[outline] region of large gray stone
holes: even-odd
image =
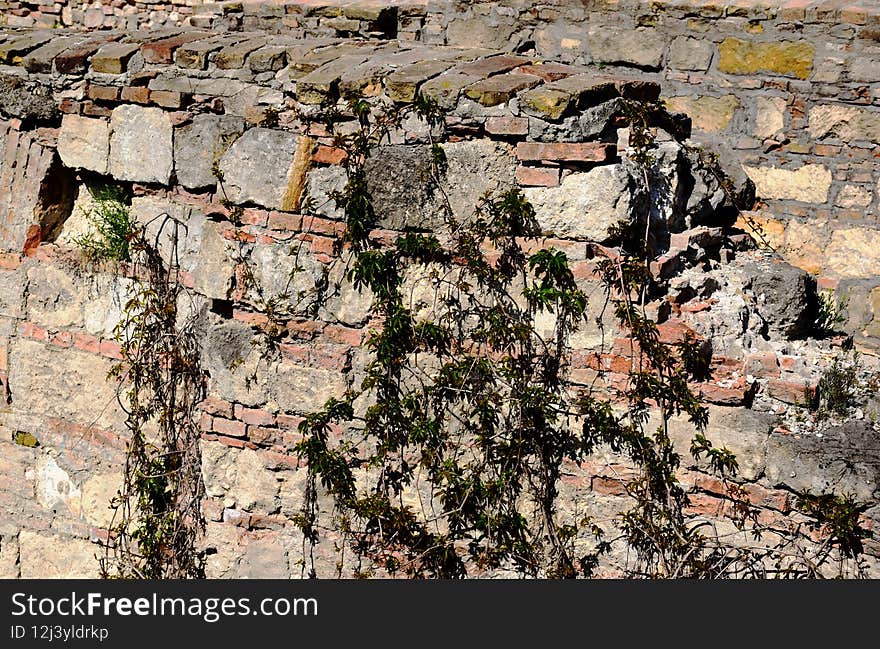
[[[294,162],[297,150],[297,137],[289,132],[265,128],[250,128],[224,154],[220,163],[224,189],[229,199],[238,204],[254,204],[273,209],[285,209],[292,187]]]
[[[253,285],[249,287],[247,297],[259,307],[266,302],[280,299],[281,304],[292,313],[303,315],[310,313],[313,307],[320,302],[321,294],[326,283],[326,267],[314,259],[306,245],[296,241],[261,245],[254,248],[250,258],[253,278]]]
[[[28,123],[48,123],[57,120],[59,113],[56,103],[52,97],[50,88],[46,85],[35,83],[29,83],[18,77],[4,74],[0,74],[0,114],[10,117],[19,118]]]
[[[481,197],[512,186],[515,164],[509,146],[484,140],[448,143],[442,145],[445,161],[442,166],[434,168],[431,148],[427,145],[394,145],[381,147],[368,161],[365,169],[369,188],[378,223],[384,227],[397,230],[411,228],[431,230],[443,226],[444,200],[436,185],[438,180],[445,192],[454,217],[462,219],[472,215]]]
[[[108,169],[110,146],[110,127],[107,120],[84,117],[68,114],[63,117],[58,139],[58,152],[65,166],[86,169],[102,174],[107,173]]]
[[[609,227],[621,221],[630,222],[635,214],[642,214],[647,202],[644,186],[629,170],[625,162],[620,164],[599,166],[587,172],[570,174],[564,178],[559,186],[526,188],[524,194],[534,207],[541,228],[555,236],[594,241],[607,241]]]
[[[816,315],[817,301],[815,279],[805,271],[795,267],[776,257],[769,257],[747,263],[743,268],[746,277],[751,278],[750,291],[756,310],[766,324],[769,333],[779,335],[789,339],[803,336],[811,331]]]
[[[833,491],[839,494],[851,494],[861,501],[876,499],[880,485],[880,452],[878,444],[878,433],[865,421],[853,420],[823,431],[822,436],[774,434],[770,436],[767,451],[766,477],[775,485],[784,486],[794,490],[809,490],[816,494]]]
[[[658,69],[661,64],[666,44],[666,40],[657,29],[618,30],[602,28],[590,34],[589,43],[590,54],[595,62],[603,63],[627,65],[650,69]]]
[[[176,177],[180,184],[190,189],[213,187],[216,183],[215,168],[232,138],[244,130],[244,121],[236,117],[201,114],[194,117],[191,122],[176,129],[174,139],[174,160]]]
[[[117,179],[141,182],[167,184],[170,180],[173,167],[173,129],[168,115],[161,109],[127,105],[123,105],[114,109],[111,116],[110,161],[110,174]]]
[[[689,37],[677,37],[671,44],[669,55],[669,66],[675,69],[701,71],[708,69],[714,50],[712,43],[707,40]]]

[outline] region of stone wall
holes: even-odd
[[[313,37],[394,37],[431,44],[474,45],[527,52],[552,61],[644,70],[650,78],[663,81],[665,102],[693,117],[696,140],[741,162],[758,186],[764,234],[793,264],[826,277],[825,283],[853,295],[852,327],[865,329],[878,299],[878,247],[872,244],[877,236],[880,176],[875,160],[880,114],[877,109],[880,68],[880,10],[874,2],[839,2],[835,0],[791,0],[782,4],[750,0],[723,1],[563,0],[533,3],[516,0],[481,2],[396,1],[389,3],[342,1],[320,2],[132,2],[117,0],[112,2],[36,4],[6,2],[5,19],[9,26],[79,25],[88,28],[128,29],[190,26],[217,31],[258,30]]]
[[[411,102],[419,92],[438,101],[448,112],[441,143],[448,161],[445,182],[464,216],[485,192],[519,185],[535,206],[549,245],[566,252],[602,326],[585,327],[572,337],[573,385],[619,385],[629,368],[629,341],[602,318],[602,291],[593,273],[607,227],[645,196],[627,169],[627,131],[619,127],[621,97],[646,101],[679,93],[648,71],[622,74],[605,66],[545,62],[530,54],[400,41],[311,38],[191,30],[141,33],[36,31],[0,33],[0,204],[4,218],[0,260],[0,378],[5,395],[0,442],[0,498],[8,514],[0,528],[0,574],[9,577],[94,575],[94,555],[110,521],[108,503],[118,487],[125,442],[122,412],[106,374],[121,354],[113,332],[135,281],[122,268],[84,268],[76,241],[87,228],[90,183],[109,180],[132,190],[131,214],[142,224],[166,212],[188,225],[181,247],[181,281],[190,289],[201,324],[202,365],[209,377],[208,395],[201,407],[210,576],[222,577],[282,577],[302,575],[302,538],[294,521],[303,497],[303,473],[292,451],[301,417],[362,378],[370,297],[355,290],[343,273],[351,254],[338,242],[345,225],[330,195],[343,184],[342,153],[321,128],[306,129],[298,117],[326,102],[365,94],[373,101]],[[712,377],[693,386],[711,406],[709,438],[738,453],[743,483],[763,522],[782,530],[806,521],[793,507],[794,491],[836,489],[868,502],[864,525],[880,523],[877,401],[867,377],[859,413],[816,426],[798,405],[848,339],[844,336],[816,338],[811,326],[816,306],[816,279],[755,246],[741,228],[732,227],[724,189],[698,151],[681,146],[689,131],[688,120],[656,113],[661,166],[671,186],[657,217],[670,238],[651,268],[666,294],[649,306],[666,341],[692,334],[704,340],[712,356]],[[432,228],[431,198],[418,189],[428,154],[428,132],[414,121],[395,131],[368,176],[382,226],[373,236],[388,241],[406,227]],[[632,469],[610,451],[586,465],[568,467],[562,490],[566,506],[588,508],[602,524],[612,524]],[[687,460],[679,478],[691,490],[693,516],[713,517],[726,507],[726,488],[699,463]],[[286,292],[293,295],[277,346],[266,345],[266,300]],[[723,159],[735,195],[750,199],[755,189],[733,159]],[[336,574],[332,543],[318,546],[319,576]],[[672,421],[671,435],[687,457],[688,423]],[[416,281],[413,308],[426,308],[432,285]],[[876,542],[867,542],[869,570],[878,576]],[[243,207],[241,220],[233,223],[228,202]],[[714,137],[735,139],[728,123]],[[602,574],[618,575],[615,555]],[[256,280],[252,287],[241,282],[246,267]]]

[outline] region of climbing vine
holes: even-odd
[[[114,513],[101,563],[102,576],[118,578],[204,578],[204,556],[198,547],[205,523],[200,504],[205,493],[202,481],[198,423],[196,409],[204,394],[195,327],[194,309],[188,309],[187,295],[179,281],[177,251],[185,226],[165,213],[142,227],[132,227],[125,238],[129,261],[127,269],[137,284],[124,309],[124,314],[115,331],[122,357],[109,374],[119,382],[118,400],[125,413],[128,436],[123,484],[112,504]],[[160,254],[160,247],[167,249],[167,259]],[[159,244],[166,237],[167,247]]]
[[[357,288],[373,295],[371,321],[378,323],[365,342],[371,356],[359,384],[304,419],[297,451],[308,472],[306,499],[299,519],[307,544],[307,559],[325,530],[341,530],[359,573],[451,578],[506,569],[528,576],[570,577],[591,575],[615,541],[623,540],[634,553],[627,574],[646,577],[817,576],[820,564],[793,548],[798,531],[769,550],[732,545],[685,514],[689,498],[676,476],[682,460],[669,437],[669,420],[684,415],[695,428],[690,453],[724,481],[736,529],[758,522],[743,489],[733,482],[739,468],[735,456],[726,448],[716,448],[705,435],[708,413],[687,383],[705,377],[709,362],[696,339],[664,342],[644,306],[655,288],[649,269],[655,240],[649,208],[612,228],[608,235],[618,247],[595,265],[617,324],[630,336],[632,364],[625,384],[603,394],[597,387],[576,391],[568,380],[570,334],[588,321],[587,297],[579,288],[563,251],[541,247],[541,232],[531,205],[516,188],[481,198],[469,218],[453,213],[441,182],[445,161],[443,150],[429,135],[444,126],[441,112],[426,100],[374,114],[372,105],[360,98],[349,105],[359,128],[335,131],[336,113],[324,123],[345,153],[346,186],[334,198],[346,216],[345,242],[356,254],[347,275]],[[373,205],[366,163],[390,132],[413,112],[426,122],[432,161],[427,194],[440,198],[444,227],[435,231],[404,230],[390,246],[371,236],[380,219]],[[634,505],[619,516],[615,538],[586,516],[560,508],[559,487],[564,470],[589,460],[601,447],[626,456],[639,470],[626,489]],[[641,169],[646,191],[654,175],[652,124],[645,106],[632,101],[627,106],[632,161]],[[420,283],[432,293],[429,309],[412,304]],[[318,505],[321,490],[331,496],[335,507],[329,521]],[[538,333],[537,317],[552,319],[551,333]],[[839,547],[854,547],[836,536]]]

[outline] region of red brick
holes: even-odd
[[[300,231],[302,223],[302,217],[297,214],[292,214],[280,212],[270,212],[268,216],[268,227],[273,230],[286,231]]]
[[[89,84],[87,91],[87,96],[91,99],[105,101],[115,101],[119,96],[119,88],[112,86],[108,86],[93,84]]]
[[[204,432],[211,432],[213,429],[213,417],[205,412],[203,412],[200,418],[200,430]]]
[[[81,106],[80,102],[70,98],[63,98],[59,103],[59,109],[62,113],[73,114],[77,114],[80,112]]]
[[[259,313],[246,312],[236,309],[232,311],[234,319],[255,327],[261,327],[266,325],[269,323],[269,319],[266,315]]]
[[[517,144],[516,155],[519,160],[536,161],[544,160],[578,162],[605,162],[616,156],[616,145],[612,144],[595,142],[579,143],[553,143],[521,142]]]
[[[344,371],[350,367],[349,347],[340,345],[321,345],[316,347],[311,348],[309,354],[309,364],[316,367],[320,367],[326,369]]]
[[[111,108],[95,104],[92,100],[83,101],[82,112],[83,114],[88,116],[109,118],[112,112]]]
[[[219,434],[237,438],[246,436],[246,426],[244,422],[215,417],[213,420],[213,430]]]
[[[200,403],[200,409],[204,412],[214,415],[218,415],[225,418],[230,419],[234,417],[234,409],[233,404],[213,396],[206,396]]]
[[[269,213],[265,210],[250,208],[245,208],[241,216],[241,223],[247,225],[252,225],[261,227],[265,227],[268,221]]]
[[[303,344],[281,343],[280,349],[284,357],[297,363],[306,364],[309,362],[310,354],[310,350],[309,346]]]
[[[592,491],[606,495],[623,496],[628,495],[625,483],[619,480],[602,477],[594,477],[591,481],[591,487]]]
[[[745,377],[739,377],[731,386],[722,386],[715,383],[703,383],[693,386],[700,394],[705,401],[718,405],[737,406],[748,403],[751,399],[757,387],[756,383],[751,384],[747,383]]]
[[[346,227],[345,223],[319,217],[306,215],[302,217],[302,223],[301,227],[304,232],[336,236],[340,236],[345,233]]]
[[[23,247],[22,253],[26,256],[33,256],[39,246],[42,239],[42,230],[40,226],[41,225],[33,224],[29,228],[26,234],[26,238]]]
[[[362,330],[342,326],[328,325],[324,330],[324,335],[329,339],[336,342],[352,346],[360,346],[362,339]]]
[[[31,322],[21,322],[18,326],[18,334],[26,338],[47,342],[49,339],[49,334],[47,330]]]
[[[73,336],[71,332],[67,331],[58,331],[50,334],[49,342],[54,345],[67,348],[73,346]]]
[[[275,421],[274,414],[258,409],[244,407],[240,404],[235,404],[234,409],[234,414],[235,418],[240,420],[249,425],[254,426],[269,426],[274,425]]]
[[[123,359],[121,348],[119,344],[111,340],[101,340],[99,349],[101,354],[115,359]]]
[[[276,417],[276,424],[281,427],[292,430],[296,430],[304,419],[304,418],[297,415],[278,414]]]
[[[316,237],[318,236],[312,238],[310,249],[312,253],[317,254],[322,253],[329,256],[335,255],[336,245],[337,240],[335,239],[324,237]]]
[[[210,35],[200,32],[186,32],[175,36],[162,39],[142,45],[141,49],[145,62],[150,63],[162,63],[167,64],[172,63],[174,51],[179,47],[187,43],[202,39]]]
[[[663,323],[657,325],[657,330],[659,334],[659,341],[666,344],[671,344],[683,341],[687,338],[696,340],[700,338],[693,329],[680,320],[671,319]]]
[[[689,503],[686,509],[688,513],[694,513],[717,517],[722,515],[731,507],[723,499],[702,493],[688,494],[688,499]]]
[[[247,429],[247,436],[248,440],[256,444],[263,445],[272,445],[278,443],[280,435],[280,431],[276,428],[272,428],[259,426],[253,426],[249,425]]]
[[[331,165],[339,165],[346,159],[347,155],[344,149],[341,148],[320,144],[312,155],[312,159],[315,163]]]
[[[793,382],[776,379],[770,379],[767,388],[768,395],[775,399],[794,405],[806,403],[807,397],[815,394],[816,386],[807,384],[800,382]]]
[[[128,87],[123,87],[121,91],[121,100],[128,102],[142,104],[148,104],[150,97],[150,90],[145,86],[132,86]]]
[[[549,187],[559,185],[560,179],[560,169],[553,167],[529,167],[519,165],[516,170],[516,181],[523,186],[538,186]]]
[[[186,103],[185,95],[179,92],[173,91],[152,90],[150,93],[150,101],[162,107],[176,109],[183,107]]]
[[[0,269],[9,270],[15,270],[21,265],[21,255],[16,253],[6,252],[0,252]]]
[[[746,357],[745,366],[746,373],[763,378],[776,377],[780,376],[779,364],[775,352],[763,352],[765,353],[753,354]]]
[[[823,156],[836,156],[840,154],[841,150],[840,146],[820,144],[816,144],[813,149],[814,155]]]
[[[487,133],[495,135],[514,136],[528,136],[529,122],[527,118],[511,117],[490,117],[486,120],[485,129]]]

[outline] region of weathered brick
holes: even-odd
[[[146,63],[157,63],[168,64],[173,62],[173,56],[176,49],[188,43],[206,38],[212,34],[205,32],[192,31],[179,34],[169,37],[142,44],[140,48]]]
[[[89,84],[87,91],[87,95],[90,99],[105,101],[115,101],[119,95],[119,88],[114,86],[109,86],[94,84]]]
[[[140,104],[145,104],[149,103],[150,91],[146,86],[130,86],[121,88],[121,98],[123,101]]]
[[[92,56],[91,63],[91,69],[95,72],[110,74],[123,74],[127,69],[128,63],[131,58],[139,49],[140,45],[136,43],[118,43],[114,42],[103,46]]]
[[[518,183],[523,186],[539,186],[550,187],[559,185],[560,175],[560,169],[557,167],[539,167],[517,166],[515,177]]]
[[[217,433],[231,437],[242,438],[246,436],[246,424],[241,421],[230,420],[219,417],[214,417],[213,422],[213,430]]]
[[[467,87],[464,92],[467,97],[485,106],[495,106],[507,102],[520,91],[533,87],[542,81],[539,77],[531,75],[515,73],[507,73],[490,77]]]
[[[495,135],[516,136],[527,136],[529,126],[528,119],[515,117],[490,117],[486,120],[485,129],[487,133]]]
[[[275,417],[272,413],[258,409],[245,407],[240,404],[235,404],[234,411],[235,418],[251,426],[270,426],[275,424]]]
[[[525,161],[541,161],[594,162],[605,162],[613,158],[616,153],[616,145],[596,142],[576,143],[569,143],[561,142],[555,143],[521,142],[517,144],[516,155],[518,160]]]

